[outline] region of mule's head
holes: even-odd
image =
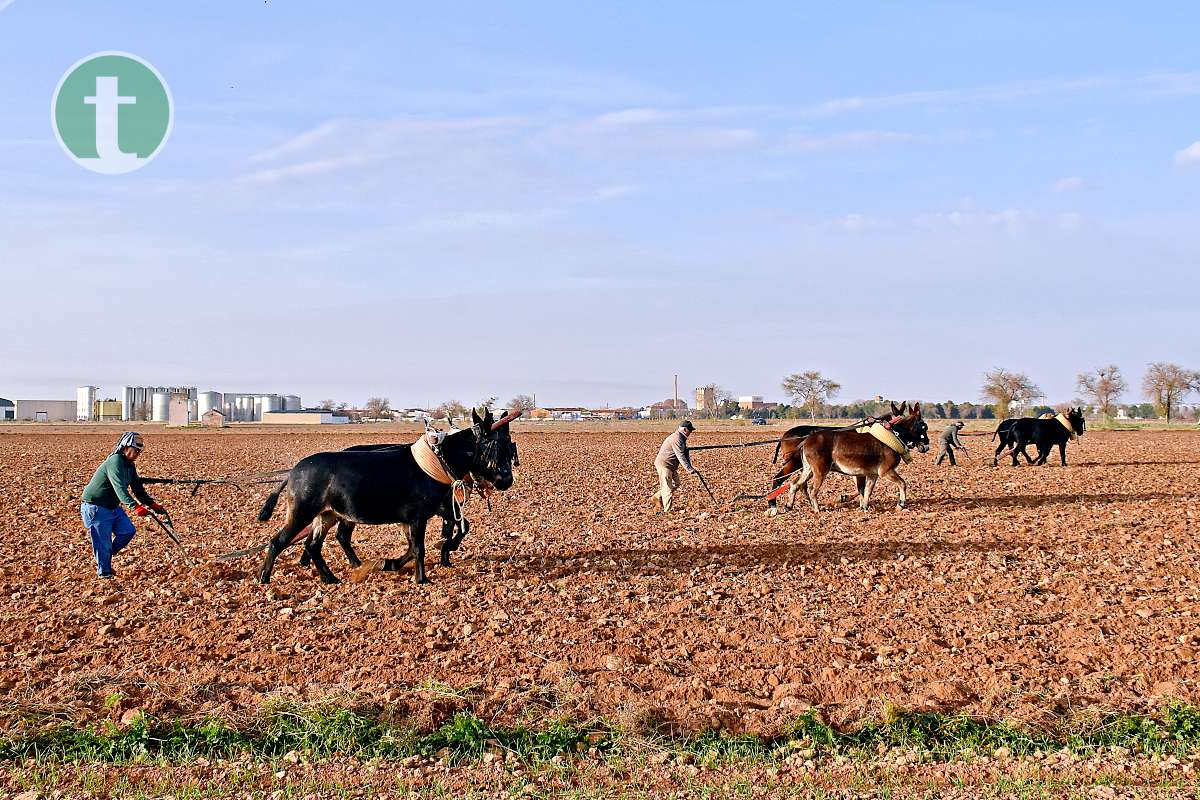
[[[509,431],[509,423],[518,416],[520,412],[510,413],[498,420],[494,418],[490,410],[486,410],[482,416],[476,411],[472,412],[472,433],[475,439],[475,444],[472,456],[471,472],[476,478],[486,482],[501,491],[507,490],[513,483],[513,466],[516,459],[516,450]]]
[[[904,444],[911,449],[914,448],[923,454],[929,450],[930,440],[928,434],[928,426],[922,417],[920,403],[914,403],[909,414],[893,422],[891,429]],[[901,410],[905,407],[902,405]]]
[[[1085,420],[1082,407],[1078,408],[1069,408],[1066,415],[1071,426],[1076,435],[1083,435],[1086,427]]]

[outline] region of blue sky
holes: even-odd
[[[861,4],[852,10],[797,3],[436,4],[256,2],[100,4],[0,0],[0,335],[0,396],[72,398],[74,385],[187,384],[227,391],[279,391],[358,402],[381,393],[398,405],[536,392],[543,404],[626,404],[662,399],[679,373],[681,392],[706,382],[779,400],[782,375],[815,368],[843,383],[843,399],[874,396],[977,400],[981,373],[994,365],[1027,372],[1054,401],[1073,398],[1076,372],[1115,361],[1136,385],[1150,360],[1200,367],[1195,269],[1200,253],[1200,72],[1194,40],[1200,6],[1116,4]],[[108,49],[132,52],[155,64],[176,101],[173,136],[153,163],[127,176],[97,176],[69,161],[49,129],[50,96],[64,71],[83,56]]]

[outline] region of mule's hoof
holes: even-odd
[[[340,579],[337,578],[336,575],[331,575],[327,577],[321,575],[321,582],[329,585],[336,584],[340,583]]]
[[[766,512],[768,517],[773,517],[777,516],[779,512],[777,507],[770,507]]]

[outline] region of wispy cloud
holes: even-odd
[[[1056,193],[1070,193],[1079,191],[1090,188],[1090,184],[1081,177],[1077,176],[1071,176],[1062,178],[1054,182],[1051,186],[1051,190]]]
[[[1175,160],[1176,164],[1184,166],[1190,166],[1200,164],[1200,141],[1196,141],[1187,147],[1179,151],[1175,155]]]
[[[761,143],[764,137],[756,128],[746,125],[714,125],[713,121],[739,113],[740,109],[718,107],[681,110],[653,108],[634,108],[605,113],[575,121],[553,125],[538,137],[539,142],[547,147],[572,151],[591,156],[612,157],[635,157],[655,155],[683,156],[745,149]]]
[[[793,134],[784,137],[780,149],[786,152],[824,152],[838,150],[868,149],[892,144],[916,141],[919,137],[911,134],[892,131],[872,130],[859,130],[818,136],[803,134]]]
[[[16,0],[0,0],[0,12],[4,11],[7,8],[13,4]]]
[[[813,117],[828,117],[858,112],[919,106],[953,106],[1007,103],[1038,97],[1101,91],[1130,91],[1148,94],[1200,94],[1200,73],[1182,72],[1178,73],[1156,73],[1133,76],[1097,76],[1072,79],[1031,81],[956,89],[910,91],[888,95],[854,96],[830,99],[801,109],[803,115]]]

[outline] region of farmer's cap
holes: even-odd
[[[961,428],[965,427],[965,422],[964,422],[960,420],[954,423],[956,427]]]
[[[685,420],[679,424],[679,429],[685,429],[689,431],[694,431],[694,426],[690,420]]]
[[[123,434],[111,453],[120,453],[125,447],[132,447],[140,451],[144,449],[144,443],[140,435],[136,432],[129,431]]]

